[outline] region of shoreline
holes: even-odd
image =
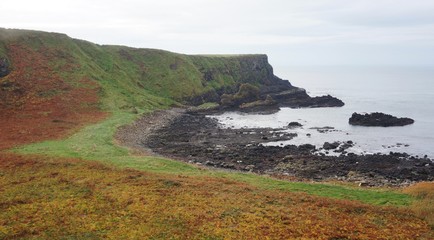
[[[158,111],[144,115],[131,125],[121,127],[116,134],[116,139],[123,145],[134,149],[142,153],[159,155],[186,162],[213,168],[225,169],[271,175],[280,178],[286,178],[304,181],[338,181],[358,183],[362,186],[406,186],[419,181],[434,181],[434,162],[425,158],[416,158],[404,153],[376,154],[358,155],[350,153],[333,156],[315,154],[319,150],[311,144],[278,146],[264,146],[262,143],[293,139],[297,134],[281,133],[281,129],[266,128],[226,129],[220,128],[216,119],[207,118],[204,114],[180,109],[171,109]]]

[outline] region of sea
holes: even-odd
[[[346,106],[329,108],[301,108],[297,109],[283,108],[277,113],[266,115],[235,112],[227,112],[221,115],[215,116],[224,127],[238,128],[265,127],[279,128],[287,126],[289,122],[297,121],[303,124],[303,128],[285,130],[289,132],[295,132],[298,136],[291,140],[278,142],[266,143],[266,145],[283,146],[289,144],[299,145],[308,143],[321,147],[325,142],[346,141],[352,141],[356,144],[348,151],[358,154],[405,152],[413,156],[434,158],[434,67],[422,66],[362,66],[333,66],[303,67],[275,67],[275,75],[283,79],[289,80],[292,85],[303,88],[312,96],[319,96],[329,94],[343,100]],[[347,123],[353,112],[364,113],[381,112],[400,117],[409,117],[415,120],[414,124],[401,127],[373,127],[353,126]],[[329,127],[329,131],[321,132],[316,128]]]

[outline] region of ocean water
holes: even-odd
[[[239,128],[248,127],[285,127],[289,122],[297,121],[303,124],[302,128],[287,131],[297,133],[299,136],[289,141],[269,143],[271,145],[299,144],[309,143],[321,147],[324,142],[343,141],[351,140],[356,144],[350,151],[356,153],[373,153],[404,152],[421,157],[425,155],[434,159],[434,67],[280,67],[275,69],[275,75],[288,80],[295,86],[305,88],[311,96],[318,96],[328,94],[338,97],[345,102],[345,106],[340,108],[312,108],[296,109],[284,108],[274,114],[269,115],[247,114],[236,112],[228,112],[216,117],[225,127]],[[415,120],[414,124],[402,127],[370,127],[352,126],[348,124],[348,120],[353,112],[382,112],[400,117],[409,117]],[[333,131],[322,134],[313,127],[334,127]]]

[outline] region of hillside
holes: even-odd
[[[0,239],[144,239],[245,239],[264,238],[279,239],[298,238],[339,239],[412,238],[429,239],[432,235],[432,209],[425,207],[431,202],[430,183],[403,192],[395,189],[365,189],[343,184],[320,184],[284,181],[254,174],[216,171],[160,157],[138,153],[117,144],[113,137],[118,128],[131,123],[143,114],[149,114],[155,110],[214,102],[219,104],[223,95],[236,97],[241,87],[246,85],[260,89],[260,97],[267,95],[293,101],[313,101],[304,91],[275,76],[266,55],[192,56],[151,49],[139,49],[120,46],[103,46],[71,38],[63,34],[21,30],[0,29]]]
[[[61,71],[67,82],[75,83],[85,77],[92,81],[98,82],[102,89],[103,102],[106,98],[117,99],[116,102],[104,102],[105,109],[125,108],[133,105],[140,107],[158,106],[163,104],[161,97],[184,103],[188,100],[205,94],[213,95],[215,91],[223,91],[227,89],[235,88],[237,84],[250,83],[256,86],[284,86],[285,90],[291,89],[291,85],[273,75],[273,71],[267,60],[267,55],[217,55],[213,56],[199,55],[192,56],[152,49],[138,49],[120,46],[103,46],[84,41],[73,39],[61,34],[0,29],[0,56],[8,61],[11,69],[34,67],[33,71],[44,71],[33,64],[49,57],[51,70],[55,72]],[[30,54],[35,55],[26,66],[20,66],[20,58]],[[18,50],[26,52],[16,52]]]

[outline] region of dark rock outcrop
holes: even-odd
[[[238,92],[235,94],[223,94],[221,97],[221,105],[226,108],[240,107],[243,104],[253,102],[259,100],[260,95],[259,94],[259,88],[248,83],[247,83],[240,85]]]
[[[301,123],[297,122],[291,122],[288,124],[288,128],[293,128],[302,127],[303,125]]]
[[[282,92],[276,93],[271,96],[278,102],[281,107],[287,107],[296,108],[309,107],[313,108],[316,107],[340,107],[344,106],[344,102],[336,98],[329,95],[316,97],[311,97],[307,94],[305,90],[301,88],[295,88]]]
[[[338,148],[340,144],[339,142],[332,142],[334,143],[325,142],[323,145],[323,149],[328,150],[330,150]]]
[[[276,112],[280,110],[280,109],[277,102],[269,95],[268,94],[265,100],[259,100],[252,102],[242,104],[239,106],[239,110],[243,112],[250,113],[259,113],[268,114]]]
[[[414,120],[410,118],[399,118],[391,115],[378,112],[373,112],[375,113],[358,114],[360,113],[353,113],[349,120],[349,124],[353,125],[364,126],[379,126],[383,127],[398,126],[403,126],[411,124],[415,123],[414,122]]]
[[[4,77],[7,76],[10,72],[9,62],[8,62],[6,58],[0,58],[0,77]]]

